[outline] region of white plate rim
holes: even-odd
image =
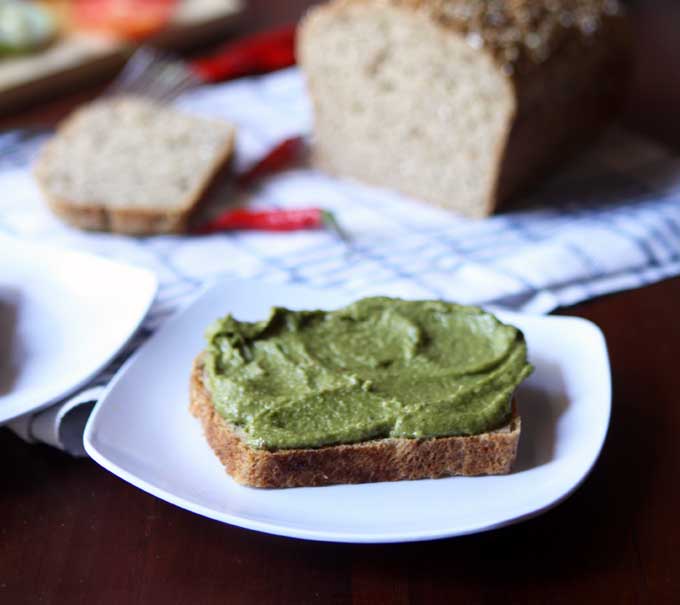
[[[5,233],[0,233],[0,238],[19,245],[44,250],[65,256],[77,256],[105,266],[115,266],[119,271],[136,273],[148,281],[148,292],[145,302],[140,306],[137,316],[131,323],[131,327],[127,334],[119,339],[115,347],[111,347],[108,355],[102,357],[99,363],[80,379],[68,388],[44,402],[26,407],[18,411],[14,411],[8,415],[0,415],[0,426],[11,422],[28,414],[36,413],[72,395],[79,389],[83,387],[108,365],[133,338],[154,302],[158,291],[159,285],[158,279],[154,273],[147,269],[97,255],[88,251],[75,250],[71,248],[52,245],[48,243],[37,243],[12,236]]]
[[[337,532],[322,530],[314,530],[252,520],[228,513],[215,511],[211,508],[175,495],[170,491],[145,480],[111,460],[97,449],[95,438],[97,419],[109,396],[124,377],[127,371],[145,351],[148,341],[127,360],[110,383],[91,414],[85,429],[83,439],[86,452],[93,460],[118,477],[144,491],[183,509],[217,521],[245,529],[286,537],[325,542],[346,543],[400,543],[443,539],[480,533],[516,524],[541,515],[569,498],[589,476],[599,458],[605,443],[611,419],[611,402],[612,394],[610,362],[604,333],[595,323],[583,318],[570,316],[531,316],[496,308],[493,312],[511,320],[512,315],[581,323],[589,327],[597,337],[603,350],[607,381],[604,386],[605,398],[605,420],[599,428],[596,448],[590,461],[578,478],[563,490],[561,494],[538,507],[528,506],[526,511],[503,520],[486,524],[473,523],[466,527],[459,527],[453,530],[416,531],[395,533]],[[202,289],[198,296],[188,305],[164,324],[161,330],[171,330],[193,306],[197,304],[215,288],[219,288],[230,282],[241,282],[254,280],[227,280],[212,282]],[[311,287],[302,286],[307,290],[315,290]],[[456,477],[436,480],[445,481]],[[295,287],[286,283],[285,287]]]

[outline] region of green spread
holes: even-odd
[[[519,383],[530,373],[523,333],[477,308],[435,301],[410,301],[379,297],[363,299],[337,311],[293,311],[273,307],[268,318],[256,323],[239,322],[230,315],[216,321],[208,330],[204,377],[218,414],[243,430],[245,440],[254,448],[281,449],[348,443],[383,437],[425,437],[478,434],[504,425],[510,417],[512,395]]]

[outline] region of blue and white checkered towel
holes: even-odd
[[[39,141],[23,139],[20,132],[0,135],[0,230],[17,236],[85,250],[154,270],[160,281],[160,292],[134,348],[171,314],[197,294],[205,282],[217,277],[243,277],[347,290],[357,297],[378,294],[444,298],[464,303],[496,304],[531,313],[542,313],[606,293],[642,286],[680,273],[680,158],[663,148],[620,130],[612,130],[595,146],[523,200],[520,207],[484,221],[470,221],[389,192],[330,177],[310,169],[296,169],[270,178],[251,194],[251,206],[278,207],[321,206],[332,210],[355,242],[352,254],[334,235],[321,231],[274,234],[245,232],[196,237],[163,236],[143,238],[81,232],[62,225],[47,209],[28,170]],[[261,77],[193,90],[178,101],[178,105],[200,114],[228,119],[238,125],[237,164],[246,165],[284,137],[310,132],[311,113],[298,70],[292,69]],[[89,386],[105,384],[129,350]],[[31,425],[24,423],[24,435]]]

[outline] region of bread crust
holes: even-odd
[[[98,203],[84,204],[53,195],[48,185],[48,173],[50,169],[50,158],[54,151],[53,141],[77,123],[79,110],[62,122],[53,138],[43,148],[34,167],[34,176],[51,210],[64,221],[80,229],[111,232],[132,235],[147,235],[185,232],[192,212],[212,182],[231,157],[235,147],[235,133],[234,129],[209,168],[200,187],[185,199],[181,205],[170,210],[161,208],[139,207],[132,205],[112,208]]]
[[[471,218],[483,218],[499,210],[505,201],[529,188],[597,136],[618,112],[623,101],[631,55],[631,36],[624,12],[601,0],[583,0],[579,2],[563,2],[559,14],[554,14],[545,1],[534,3],[530,0],[496,3],[505,17],[500,20],[490,19],[486,12],[492,10],[491,4],[469,0],[333,0],[309,10],[300,25],[297,45],[302,67],[321,26],[330,20],[341,21],[370,7],[384,7],[423,18],[445,34],[461,36],[495,63],[510,87],[514,108],[490,155],[493,159],[492,185],[475,206],[462,207],[451,203],[449,199],[427,194],[414,184],[395,187],[403,193],[430,204],[456,211]],[[361,175],[336,167],[333,162],[332,144],[318,140],[312,154],[312,161],[321,169],[337,176],[355,178],[377,186],[394,186],[381,176]],[[308,76],[308,87],[315,113],[319,114],[318,94],[313,78]],[[533,50],[525,41],[537,39],[537,31],[544,31],[540,46]],[[522,25],[519,16],[536,10],[536,16]],[[554,25],[560,15],[574,26]],[[587,31],[588,21],[598,24],[594,31]]]
[[[618,0],[502,0],[492,3],[475,0],[333,0],[309,9],[302,22],[302,29],[317,15],[324,14],[339,17],[346,11],[357,7],[382,5],[422,14],[446,30],[468,36],[471,44],[489,54],[515,81],[533,73],[544,71],[544,66],[563,46],[576,38],[596,40],[600,37],[609,37],[612,23],[621,23],[625,21],[625,11]]]
[[[201,421],[207,441],[232,478],[243,485],[264,488],[275,488],[348,484],[446,477],[456,475],[473,476],[509,473],[516,456],[522,422],[513,405],[513,417],[507,425],[491,432],[473,436],[460,436],[419,439],[391,438],[375,440],[354,444],[272,451],[252,448],[242,439],[237,428],[231,425],[217,413],[203,379],[204,368],[201,354],[194,361],[190,382],[190,412]]]
[[[618,17],[606,20],[601,26],[599,35],[591,39],[573,33],[554,51],[544,65],[546,77],[539,69],[512,78],[518,107],[505,146],[501,151],[499,169],[493,200],[492,212],[513,196],[531,188],[539,179],[558,167],[595,139],[619,112],[624,99],[630,60],[630,34],[626,20]]]

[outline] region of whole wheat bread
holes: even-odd
[[[230,424],[217,413],[203,379],[203,362],[200,354],[194,362],[190,383],[190,412],[202,422],[206,439],[230,475],[239,483],[255,487],[274,488],[330,485],[435,478],[457,475],[471,476],[509,473],[515,458],[520,435],[521,421],[513,405],[513,418],[505,427],[479,435],[418,439],[390,438],[366,441],[360,443],[313,448],[271,451],[250,447],[242,438],[237,427]]]
[[[35,170],[36,178],[52,209],[66,221],[80,228],[134,234],[178,232],[185,230],[189,216],[212,179],[233,152],[235,128],[226,122],[188,115],[146,99],[131,97],[115,97],[96,102],[79,109],[66,120],[40,153]]]
[[[629,45],[627,25],[617,0],[334,0],[311,10],[298,29],[298,59],[304,71],[314,110],[314,159],[320,167],[336,174],[391,188],[472,217],[483,217],[493,212],[501,201],[526,186],[591,137],[615,114],[623,95]]]

